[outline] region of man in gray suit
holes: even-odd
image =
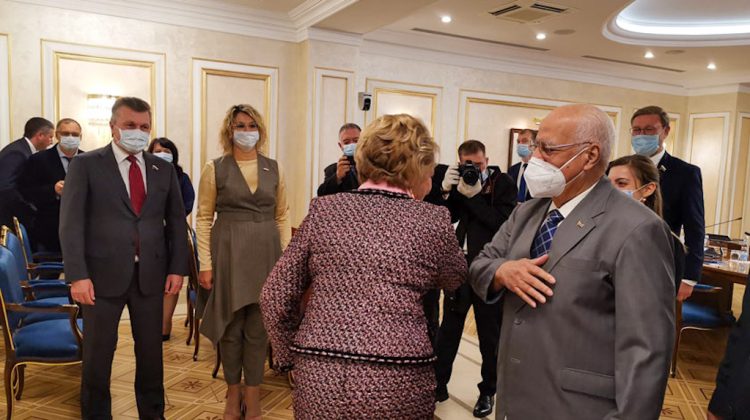
[[[81,409],[83,419],[111,419],[111,398],[109,388],[112,361],[117,342],[119,321],[124,305],[128,306],[135,349],[136,364],[135,389],[139,419],[163,419],[164,399],[161,328],[163,295],[178,293],[187,270],[187,234],[183,204],[175,170],[169,163],[143,150],[148,143],[151,126],[150,106],[142,99],[127,97],[117,99],[112,109],[111,125],[113,140],[110,145],[78,156],[70,164],[61,204],[60,237],[65,264],[65,278],[72,282],[71,292],[74,300],[82,304],[84,328]]]
[[[23,171],[26,162],[32,154],[45,149],[51,145],[54,132],[54,125],[49,121],[40,117],[33,117],[26,122],[23,137],[9,144],[0,151],[0,225],[12,226],[12,219],[15,215],[29,228],[34,210],[32,206],[24,200],[18,189],[19,178]]]
[[[591,105],[571,105],[556,109],[542,122],[525,175],[528,187],[534,199],[518,206],[492,240],[474,261],[470,269],[472,286],[478,295],[489,302],[504,298],[503,326],[498,358],[497,419],[658,419],[662,406],[674,337],[674,273],[672,241],[667,225],[647,207],[614,189],[604,175],[614,140],[614,128],[606,113]]]

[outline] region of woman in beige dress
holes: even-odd
[[[202,287],[211,290],[201,325],[201,332],[219,346],[225,378],[228,388],[224,419],[240,419],[243,399],[246,407],[246,419],[260,418],[260,384],[263,378],[265,356],[268,340],[259,309],[259,295],[266,278],[289,241],[291,234],[284,178],[277,162],[258,152],[267,141],[267,133],[261,116],[251,105],[231,106],[223,122],[220,139],[225,155],[206,163],[201,175],[196,226],[200,267],[199,282]],[[245,385],[243,394],[241,383],[243,372]]]

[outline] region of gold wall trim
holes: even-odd
[[[8,144],[13,141],[14,134],[12,109],[14,100],[12,86],[11,82],[12,78],[12,55],[11,34],[0,32],[0,36],[4,37],[6,38],[7,52],[7,79],[6,83],[8,94],[8,107],[7,111],[8,123]]]
[[[206,164],[207,144],[207,104],[206,100],[207,96],[207,82],[209,76],[214,76],[234,78],[239,78],[249,80],[258,80],[264,82],[264,108],[266,111],[263,116],[265,126],[270,126],[271,101],[270,94],[271,75],[224,70],[201,67],[201,73],[201,147],[200,166],[202,167]],[[270,148],[270,140],[269,138],[266,147]],[[268,156],[268,150],[263,151]],[[275,136],[278,137],[277,131]]]

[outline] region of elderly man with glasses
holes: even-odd
[[[541,124],[524,177],[534,199],[517,207],[492,240],[473,261],[470,270],[470,281],[475,292],[487,303],[504,299],[502,331],[498,357],[497,420],[553,418],[558,419],[657,419],[661,411],[674,337],[674,277],[673,244],[668,226],[651,210],[616,190],[604,175],[614,140],[614,128],[609,117],[595,106],[579,104],[554,109]]]

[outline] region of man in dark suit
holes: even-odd
[[[517,139],[516,152],[522,161],[511,166],[508,171],[508,175],[513,179],[517,189],[517,202],[520,203],[532,198],[531,197],[523,175],[530,159],[532,154],[530,146],[536,139],[536,130],[528,129],[524,129],[519,134]]]
[[[43,251],[60,252],[59,236],[58,232],[59,228],[60,198],[63,192],[65,178],[70,162],[77,154],[82,153],[79,149],[82,128],[78,122],[69,118],[64,118],[57,123],[55,134],[58,143],[53,147],[33,155],[28,159],[19,182],[19,189],[25,200],[33,205],[36,209],[33,224],[30,228],[30,238],[33,245]]]
[[[112,361],[118,337],[118,325],[123,308],[127,304],[135,347],[136,367],[135,390],[139,419],[164,419],[164,398],[161,330],[163,294],[178,294],[187,270],[187,244],[185,214],[176,172],[170,163],[142,150],[148,143],[151,126],[150,106],[139,98],[123,97],[114,102],[110,124],[113,140],[110,145],[76,157],[71,162],[61,203],[60,237],[65,265],[65,278],[72,282],[71,293],[75,301],[82,304],[85,336],[83,344],[83,365],[81,391],[81,412],[84,419],[111,419],[111,398],[109,388]]]
[[[479,173],[476,182],[472,183],[467,170],[460,174],[459,166],[454,164],[446,169],[443,176],[442,189],[447,197],[446,202],[451,214],[452,222],[459,222],[456,231],[459,242],[465,249],[467,261],[470,264],[510,215],[516,204],[517,191],[510,177],[495,166],[488,166],[485,145],[476,140],[469,140],[460,145],[458,152],[460,162],[465,169],[468,164],[475,164]],[[483,380],[478,384],[480,394],[473,411],[474,417],[484,417],[492,412],[497,379],[496,365],[502,315],[502,304],[498,302],[487,304],[474,293],[467,282],[454,292],[445,294],[443,309],[443,319],[438,331],[436,350],[437,357],[436,370],[437,387],[436,399],[441,402],[448,398],[447,385],[451,376],[453,363],[457,353],[468,311],[473,305],[482,359],[481,375]]]
[[[732,330],[729,337],[725,356],[720,366],[717,377],[717,385],[712,396],[708,409],[708,420],[750,420],[750,291],[750,287],[746,287],[742,305],[742,313],[739,320]]]
[[[31,224],[31,218],[33,210],[21,195],[18,189],[18,182],[26,162],[30,156],[38,151],[46,149],[51,144],[54,130],[54,125],[49,121],[40,117],[33,117],[26,122],[24,129],[24,137],[11,143],[0,151],[0,225],[12,226],[12,218],[15,216],[27,226]]]
[[[660,181],[663,200],[663,217],[677,237],[683,229],[687,252],[683,277],[677,296],[681,302],[691,296],[694,285],[700,281],[702,269],[705,231],[704,206],[701,169],[671,155],[664,150],[664,142],[670,131],[668,114],[656,105],[638,109],[631,118],[632,147],[637,154],[650,157],[660,172]]]
[[[340,128],[338,144],[343,153],[341,157],[337,162],[326,167],[324,171],[324,181],[318,188],[317,195],[322,196],[355,189],[359,188],[359,182],[357,176],[353,158],[359,138],[361,130],[359,126],[353,123],[346,123]]]

